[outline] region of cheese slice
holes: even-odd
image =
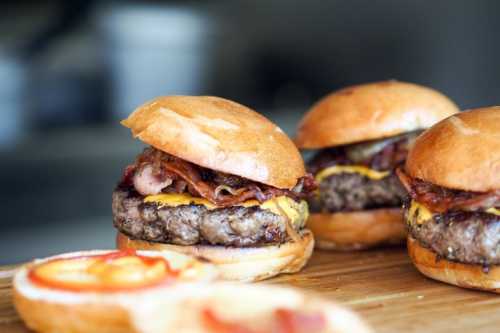
[[[337,165],[329,167],[322,170],[316,174],[315,178],[318,183],[327,177],[337,174],[346,173],[357,173],[371,179],[378,180],[386,177],[391,173],[388,171],[379,171],[362,166],[354,165]]]
[[[432,219],[433,214],[428,208],[414,200],[412,200],[408,211],[408,221],[410,221],[410,223],[422,224]]]
[[[492,214],[499,216],[500,216],[500,209],[494,208],[490,208],[486,210],[487,213]]]
[[[271,211],[273,213],[279,215],[283,215],[283,211],[294,226],[299,227],[303,226],[308,216],[308,204],[304,201],[296,202],[296,201],[286,196],[280,196],[261,203],[256,200],[248,200],[238,204],[235,206],[250,207],[257,206],[262,209]],[[206,199],[198,197],[194,197],[188,194],[175,194],[161,194],[148,196],[144,198],[144,202],[149,203],[155,203],[162,207],[176,207],[182,205],[202,205],[210,210],[220,208]]]
[[[144,202],[149,203],[155,203],[161,206],[165,206],[176,207],[182,205],[202,205],[209,209],[214,209],[218,207],[206,199],[199,197],[194,197],[188,194],[159,194],[157,195],[152,195],[144,197]]]

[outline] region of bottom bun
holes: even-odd
[[[225,280],[239,281],[244,282],[252,282],[267,279],[282,273],[294,273],[300,271],[305,265],[311,256],[314,245],[314,237],[310,230],[305,229],[301,231],[301,243],[289,242],[282,244],[257,247],[241,248],[206,245],[183,246],[132,239],[118,231],[117,238],[117,247],[120,249],[129,249],[163,251],[165,250],[174,251],[207,259],[219,269],[220,277]]]
[[[426,276],[443,282],[465,288],[482,290],[500,293],[500,267],[496,266],[490,266],[487,273],[481,265],[459,263],[440,258],[434,252],[423,247],[413,237],[409,236],[407,241],[408,253],[414,264],[419,271]]]
[[[77,304],[61,303],[40,299],[32,299],[27,297],[17,290],[14,290],[13,297],[17,311],[25,322],[28,327],[39,332],[70,332],[78,333],[107,331],[105,332],[116,333],[135,332],[132,321],[126,308],[119,305],[104,303]]]
[[[353,212],[321,213],[311,214],[307,222],[307,226],[314,233],[316,240],[316,247],[320,249],[345,251],[350,250],[357,250],[369,248],[383,244],[399,244],[403,243],[406,237],[406,232],[401,209],[393,208],[395,209],[379,209]]]
[[[42,264],[51,260],[78,258],[84,256],[103,255],[117,251],[114,250],[93,250],[88,251],[68,253],[43,259],[38,259],[20,268],[13,279],[13,302],[18,313],[29,328],[39,332],[77,333],[94,332],[103,332],[116,333],[135,332],[130,315],[130,309],[143,302],[153,299],[161,292],[169,292],[176,284],[172,282],[162,285],[113,292],[99,291],[71,290],[41,286],[31,280],[30,275],[31,269],[37,265]],[[187,256],[174,252],[139,252],[140,255],[150,257],[162,257],[166,259],[170,267],[180,273],[177,279],[183,282],[201,281],[202,282],[214,280],[217,276],[216,269],[212,266]]]

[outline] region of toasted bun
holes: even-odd
[[[464,288],[477,289],[500,293],[500,267],[496,266],[489,267],[489,271],[486,273],[481,265],[466,264],[449,261],[442,258],[438,258],[434,252],[423,247],[413,237],[409,236],[407,244],[409,255],[415,266],[420,272],[428,277]]]
[[[111,304],[100,304],[96,303],[88,304],[78,304],[72,305],[50,302],[40,299],[29,299],[15,289],[13,295],[16,308],[21,317],[29,328],[39,332],[55,332],[70,333],[99,332],[105,330],[106,332],[115,333],[135,332],[127,310],[123,307]]]
[[[244,328],[250,328],[249,332],[268,332],[269,326],[273,326],[273,313],[280,308],[307,314],[321,314],[325,321],[325,329],[320,331],[326,333],[367,333],[372,331],[356,314],[334,303],[296,289],[265,285],[223,283],[219,282],[208,286],[200,285],[178,290],[178,294],[185,293],[184,297],[174,307],[171,300],[167,299],[153,307],[138,307],[134,313],[134,318],[138,329],[145,333],[162,333],[166,332],[187,333],[203,333],[212,332],[203,317],[203,311],[210,310],[219,319],[233,327],[234,324],[242,326],[241,330],[235,329],[230,332],[247,332]]]
[[[406,170],[410,176],[422,179],[444,187],[472,191],[486,191],[500,189],[500,106],[466,111],[443,120],[422,134],[416,141],[408,156],[406,163]]]
[[[312,107],[299,124],[296,139],[297,146],[302,149],[316,149],[388,137],[415,130],[428,128],[438,121],[459,111],[456,105],[444,95],[432,89],[414,84],[395,81],[385,81],[348,87],[335,92],[325,97]]]
[[[263,116],[244,106],[222,98],[205,96],[170,96],[159,97],[137,108],[122,124],[132,130],[133,135],[142,141],[158,149],[204,167],[236,175],[279,188],[291,188],[296,185],[298,178],[304,176],[305,170],[302,158],[294,144],[281,129]]]
[[[123,333],[128,332],[136,332],[129,314],[131,308],[142,302],[152,298],[164,289],[167,290],[176,284],[164,286],[134,290],[129,292],[74,292],[40,287],[32,282],[27,276],[31,265],[57,258],[66,258],[107,253],[111,251],[96,251],[89,251],[69,253],[36,261],[23,267],[16,273],[13,283],[13,301],[17,311],[28,327],[38,332],[78,333],[97,332]],[[184,268],[190,268],[190,280],[196,280],[205,281],[214,279],[217,275],[214,267],[208,264],[202,263],[190,257],[174,252],[164,253],[141,251],[140,255],[153,256],[163,256],[168,260],[170,265],[173,269],[180,270]]]
[[[284,244],[257,247],[239,248],[219,246],[203,245],[185,246],[151,242],[131,239],[122,233],[117,233],[117,247],[120,249],[135,249],[159,251],[176,251],[185,254],[193,255],[197,257],[205,258],[215,265],[219,270],[221,278],[227,280],[247,282],[257,281],[267,279],[282,273],[294,273],[300,271],[305,265],[311,256],[314,245],[314,239],[312,233],[307,229],[302,231],[302,243],[289,242]]]
[[[316,241],[316,247],[320,249],[345,251],[350,250],[356,250],[369,248],[383,244],[398,244],[403,242],[406,237],[406,233],[401,210],[399,209],[376,209],[356,212],[320,213],[311,214],[307,222],[307,226],[314,233]]]

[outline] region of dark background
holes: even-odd
[[[114,247],[110,209],[111,192],[125,165],[132,160],[142,147],[117,122],[146,100],[161,94],[211,94],[233,99],[264,113],[292,135],[297,121],[316,99],[342,86],[376,80],[397,79],[431,86],[450,96],[462,109],[500,104],[500,1],[360,1],[300,1],[288,0],[228,1],[31,1],[1,2],[0,7],[0,209],[0,264],[24,261],[34,257],[77,249]]]

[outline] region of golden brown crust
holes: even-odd
[[[443,258],[438,259],[435,253],[423,247],[413,238],[410,235],[407,242],[408,252],[411,259],[419,271],[428,277],[464,288],[477,289],[500,293],[500,268],[497,266],[490,266],[488,273],[484,272],[483,267],[479,265],[465,264],[449,261]]]
[[[302,242],[299,244],[292,242],[279,245],[275,245],[246,248],[233,248],[221,246],[200,245],[190,246],[185,246],[151,242],[139,240],[134,240],[121,233],[117,233],[117,247],[120,249],[133,249],[163,251],[164,250],[177,251],[182,253],[204,258],[208,260],[218,268],[222,279],[228,280],[248,282],[264,280],[283,273],[294,273],[300,271],[305,265],[311,256],[314,245],[314,238],[312,234],[308,229],[302,230]]]
[[[486,191],[500,189],[500,107],[490,107],[466,111],[448,118],[440,122],[422,134],[416,141],[414,147],[410,150],[406,164],[406,170],[410,176],[422,179],[444,187],[472,191]]]
[[[133,136],[158,149],[204,167],[236,175],[279,188],[292,188],[300,177],[304,176],[305,172],[303,161],[295,145],[281,129],[260,114],[242,105],[219,97],[201,96],[167,96],[154,99],[137,108],[122,124],[132,130]]]
[[[127,310],[117,305],[109,304],[66,304],[37,299],[32,299],[27,297],[14,289],[13,300],[17,311],[28,327],[38,332],[80,333],[95,332],[126,333],[135,332]]]
[[[428,128],[437,122],[459,111],[456,105],[448,98],[442,94],[432,89],[414,84],[395,81],[385,81],[353,86],[339,90],[323,98],[312,107],[299,124],[295,142],[300,149],[316,149],[387,137],[415,130]]]
[[[328,250],[338,250],[342,251],[366,249],[383,244],[399,244],[403,242],[406,237],[406,232],[403,220],[401,209],[377,209],[355,212],[321,213],[311,214],[307,222],[307,227],[312,230],[315,236],[317,248]]]

